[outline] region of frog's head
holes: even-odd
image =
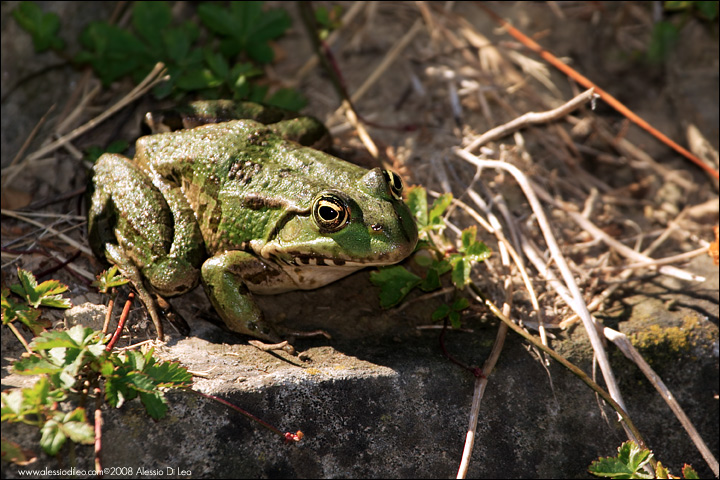
[[[285,262],[301,267],[305,265],[316,266],[341,267],[352,270],[366,266],[394,264],[406,258],[415,248],[418,238],[417,227],[409,209],[402,199],[402,181],[398,175],[392,172],[376,168],[369,171],[355,182],[339,188],[324,189],[316,193],[307,215],[294,215],[279,227],[275,241],[267,245],[272,251],[268,253]]]

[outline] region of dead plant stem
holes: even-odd
[[[481,168],[492,168],[504,170],[512,175],[520,186],[531,206],[551,254],[553,260],[559,269],[565,283],[572,294],[572,307],[580,316],[596,356],[602,373],[611,395],[620,406],[625,409],[623,399],[613,373],[601,339],[595,327],[581,292],[565,259],[561,252],[542,207],[526,176],[516,167],[504,162],[489,160],[483,160],[457,147],[455,153],[467,161]],[[635,440],[634,433],[627,425],[623,424],[629,438]]]

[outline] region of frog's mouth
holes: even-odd
[[[280,258],[279,260],[285,264],[297,266],[301,267],[305,266],[309,266],[326,267],[324,266],[335,267],[362,268],[377,265],[385,265],[389,263],[388,261],[384,261],[381,259],[370,259],[366,261],[347,260],[336,258],[329,258],[314,254],[291,254],[290,258]]]

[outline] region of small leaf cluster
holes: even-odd
[[[70,301],[62,297],[62,293],[68,290],[67,286],[56,280],[49,280],[38,284],[34,276],[31,272],[18,268],[17,274],[20,283],[11,285],[10,289],[2,288],[2,322],[4,326],[16,321],[20,322],[32,331],[34,335],[38,335],[50,325],[48,321],[39,319],[40,315],[39,306],[67,309],[71,307]],[[11,291],[23,300],[19,302],[9,295]]]
[[[53,13],[44,13],[34,2],[20,2],[19,6],[12,11],[13,18],[17,21],[19,25],[31,35],[34,47],[36,52],[40,53],[50,49],[58,51],[63,49],[65,45],[64,41],[57,36],[60,26],[60,21],[58,16]]]
[[[139,396],[148,413],[153,419],[158,420],[164,417],[167,411],[167,402],[162,389],[173,388],[189,388],[192,384],[192,375],[177,362],[158,362],[152,355],[152,349],[144,354],[140,352],[132,351],[109,356],[108,361],[101,365],[100,373],[105,380],[105,399],[113,407],[120,408],[126,401],[130,401]]]
[[[640,447],[633,441],[625,441],[618,449],[618,455],[614,457],[608,457],[600,458],[592,463],[589,468],[589,472],[597,476],[610,478],[623,479],[651,479],[656,478],[660,479],[681,478],[676,476],[671,475],[668,470],[659,462],[655,462],[654,475],[647,472],[645,468],[652,462],[654,454],[649,449]],[[690,466],[685,464],[682,470],[683,478],[690,479],[695,479],[699,478],[697,472]]]
[[[452,202],[452,195],[448,193],[440,196],[428,207],[426,190],[416,185],[408,190],[407,203],[416,220],[419,234],[418,250],[424,251],[425,255],[419,252],[414,258],[415,262],[426,270],[425,276],[421,277],[398,265],[384,268],[371,273],[371,282],[381,288],[380,303],[383,308],[389,308],[400,303],[410,291],[417,287],[424,291],[438,290],[442,285],[441,276],[452,271],[451,280],[457,289],[462,290],[470,281],[470,275],[473,264],[486,260],[492,252],[484,243],[476,239],[477,232],[475,225],[462,231],[460,245],[456,251],[448,251],[439,247],[438,243],[447,244],[447,240],[441,235],[445,228],[443,216]],[[433,321],[448,317],[455,328],[460,326],[460,312],[470,306],[466,298],[458,298],[451,305],[443,304],[432,314]]]
[[[663,3],[663,9],[669,13],[682,13],[680,23],[671,18],[664,19],[654,23],[647,52],[647,59],[652,63],[660,63],[666,61],[670,52],[674,49],[678,42],[682,26],[687,20],[690,15],[694,16],[707,23],[715,22],[718,16],[718,3],[714,1],[667,1]]]
[[[57,454],[69,438],[74,443],[90,444],[94,442],[94,428],[88,423],[85,409],[79,406],[68,412],[63,410],[60,404],[79,394],[87,395],[93,387],[104,386],[105,394],[104,399],[109,405],[119,408],[125,402],[139,396],[149,415],[156,420],[162,418],[167,410],[167,402],[161,388],[189,388],[193,380],[186,369],[173,362],[158,362],[152,356],[153,350],[143,353],[132,351],[121,353],[108,352],[105,346],[106,340],[100,332],[78,325],[67,331],[56,331],[46,332],[36,337],[30,344],[31,355],[16,362],[13,367],[14,372],[23,375],[40,375],[40,379],[31,388],[17,389],[2,393],[2,421],[24,423],[37,426],[41,434],[40,446],[50,455]]]
[[[325,41],[332,31],[336,30],[342,26],[342,22],[341,17],[343,9],[341,5],[333,5],[330,9],[322,5],[319,5],[315,10],[315,17],[316,23],[320,26],[320,30],[318,33],[319,38]]]
[[[74,58],[74,63],[90,65],[105,86],[128,75],[138,84],[158,62],[165,63],[170,79],[154,88],[153,93],[158,99],[169,96],[182,97],[191,91],[205,98],[229,98],[267,103],[291,110],[298,110],[305,105],[305,100],[295,90],[281,89],[268,98],[268,86],[249,82],[264,73],[261,66],[273,61],[274,53],[270,42],[284,34],[291,25],[291,18],[283,9],[264,9],[264,1],[231,2],[226,6],[205,2],[196,8],[200,22],[185,21],[181,23],[173,21],[171,7],[167,2],[139,2],[132,3],[132,26],[127,29],[99,21],[91,22],[80,35],[80,42],[83,48]],[[61,49],[64,45],[56,35],[59,28],[59,18],[53,14],[43,14],[37,6],[30,2],[23,2],[12,12],[20,26],[31,34],[37,51],[49,48]]]
[[[118,271],[117,265],[113,265],[110,269],[103,271],[92,284],[93,287],[97,288],[100,293],[109,293],[112,289],[129,283],[129,280],[121,275],[117,275]]]

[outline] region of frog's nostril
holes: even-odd
[[[378,224],[371,224],[370,227],[374,233],[375,232],[378,233],[383,232],[384,228],[382,225]]]

